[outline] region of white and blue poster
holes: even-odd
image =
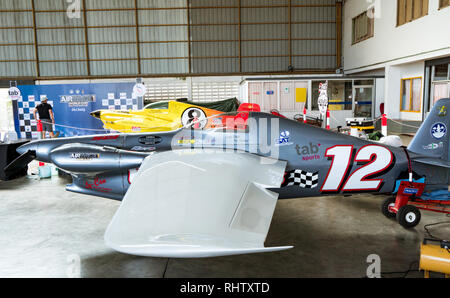
[[[143,98],[134,96],[133,89],[136,83],[109,83],[87,84],[40,85],[24,85],[18,86],[21,95],[14,102],[14,107],[15,127],[19,137],[25,139],[34,139],[39,137],[39,133],[37,130],[37,123],[33,115],[34,108],[41,102],[41,98],[48,97],[48,103],[52,106],[55,119],[54,131],[65,137],[84,135],[107,133],[108,131],[104,130],[102,122],[90,115],[91,112],[102,109],[121,110],[137,110],[143,108]]]

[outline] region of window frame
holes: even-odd
[[[447,4],[443,4],[443,0],[439,0],[439,6],[438,10],[444,9],[448,7],[450,7],[450,0],[446,0],[447,2]]]
[[[374,18],[369,17],[368,14],[371,10],[373,16],[375,12],[375,8],[373,7],[361,13],[352,19],[352,45],[362,42],[373,37],[374,37]],[[366,35],[358,40],[356,40],[356,33],[355,35],[356,27],[356,20],[360,17],[365,15],[367,15],[367,31]]]
[[[400,112],[415,113],[421,113],[422,111],[422,107],[423,95],[422,97],[423,89],[423,77],[412,77],[410,78],[405,78],[401,79],[400,94]],[[419,103],[420,108],[418,111],[410,110],[404,110],[402,109],[403,105],[403,96],[404,82],[406,81],[410,81],[409,104],[410,109],[412,109],[413,105],[413,81],[417,79],[420,79],[420,89],[419,94],[420,92],[420,105]]]
[[[427,16],[429,13],[429,0],[421,0],[422,5],[421,6],[421,10],[422,12],[420,16],[415,18],[414,15],[414,0],[402,0],[397,0],[397,18],[396,27],[400,27],[401,26],[412,22],[423,17]],[[401,2],[404,2],[405,7],[404,8],[404,14],[403,18],[404,22],[400,24],[400,6]],[[426,1],[427,5],[426,7],[427,11],[426,10],[425,14],[423,10],[425,1]],[[410,1],[411,3],[410,12],[408,9],[408,2]],[[410,21],[409,19],[408,21],[409,13],[411,18]]]

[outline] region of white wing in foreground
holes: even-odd
[[[292,247],[279,247],[265,248],[264,243],[279,195],[265,188],[280,188],[287,163],[245,153],[227,152],[210,152],[203,150],[179,150],[156,154],[146,158],[109,226],[105,234],[105,241],[107,245],[120,252],[143,256],[188,258],[207,257],[277,251]]]

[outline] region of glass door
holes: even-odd
[[[445,98],[449,98],[450,96],[450,82],[433,82],[432,85],[432,91],[433,89],[432,95],[433,93],[432,105],[438,101],[440,99]]]
[[[354,108],[354,117],[372,118],[373,100],[373,90],[374,90],[373,86],[366,85],[362,85],[358,86],[356,84],[353,88],[353,95],[355,107]]]

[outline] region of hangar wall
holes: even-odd
[[[341,3],[334,0],[167,0],[78,0],[70,2],[63,0],[0,0],[0,79],[25,77],[43,79],[123,77],[183,76],[260,73],[329,73],[340,67],[341,21]]]
[[[405,123],[410,128],[418,127],[418,122],[426,118],[434,103],[433,91],[435,83],[445,83],[450,77],[447,70],[445,76],[435,80],[432,68],[432,62],[450,57],[450,37],[443,28],[448,28],[450,24],[450,7],[443,6],[444,1],[436,0],[426,0],[427,8],[423,16],[414,18],[404,24],[398,25],[399,14],[398,5],[407,3],[407,7],[413,2],[389,1],[379,1],[368,2],[353,0],[346,0],[343,9],[343,45],[344,73],[348,75],[358,75],[382,72],[385,77],[384,96],[385,110],[388,117],[400,123]],[[362,13],[374,8],[373,36],[358,42],[354,42],[352,33],[354,28],[353,20]],[[404,86],[404,80],[416,81],[415,89],[409,92],[412,103],[413,93],[416,107],[404,109],[402,103],[408,92]],[[442,61],[442,67],[447,68],[448,62]]]
[[[143,100],[146,102],[150,101],[171,100],[182,98],[187,98],[191,100],[200,102],[205,101],[216,101],[235,97],[241,99],[243,98],[241,92],[240,84],[245,78],[241,76],[214,76],[210,77],[173,77],[151,78],[142,78],[147,90]],[[113,83],[136,82],[136,78],[124,78],[118,79],[113,78],[109,79],[90,79],[68,80],[39,80],[35,81],[35,85],[79,84]]]
[[[378,69],[388,64],[396,63],[399,59],[410,60],[406,62],[415,61],[415,56],[427,54],[438,55],[446,55],[449,51],[450,35],[444,34],[441,29],[448,28],[450,13],[450,9],[439,9],[439,0],[429,0],[428,15],[403,25],[397,27],[397,1],[375,1],[371,4],[369,1],[347,0],[345,3],[343,12],[343,26],[344,30],[343,43],[345,70],[346,74],[357,73],[369,70]],[[374,17],[374,36],[361,42],[356,43],[352,43],[352,19],[373,6],[375,10]]]

